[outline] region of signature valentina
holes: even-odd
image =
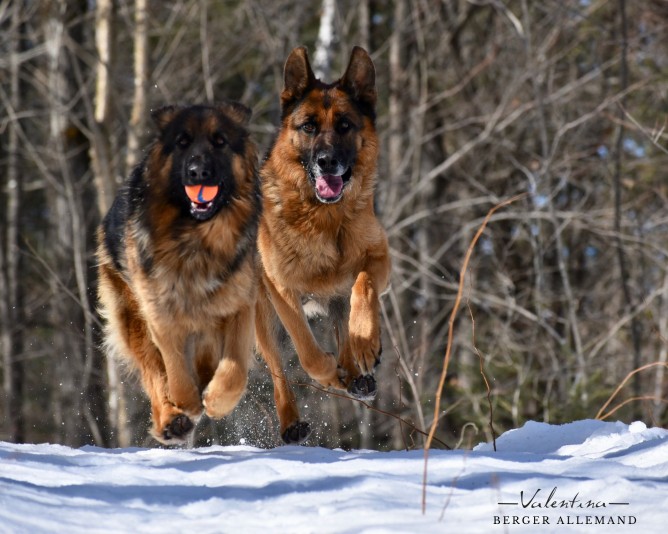
[[[556,485],[549,494],[543,493],[543,489],[538,489],[532,494],[520,491],[520,503],[503,503],[506,504],[519,504],[526,509],[594,509],[605,508],[609,505],[625,505],[629,503],[610,503],[610,502],[581,498],[579,492],[570,498],[561,498],[557,496],[557,489]]]
[[[539,489],[532,492],[520,491],[520,502],[499,502],[498,505],[519,506],[528,511],[521,515],[494,515],[493,521],[495,525],[548,525],[552,524],[561,525],[633,525],[637,523],[637,518],[632,515],[618,515],[611,511],[597,511],[601,509],[605,509],[620,506],[629,506],[629,502],[612,502],[581,497],[579,492],[573,496],[563,497],[557,494],[558,489],[555,485],[550,491]],[[547,514],[549,510],[565,510],[598,510],[594,512],[574,512],[558,513],[556,518]]]

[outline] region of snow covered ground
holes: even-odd
[[[101,532],[286,533],[476,533],[513,532],[660,533],[668,528],[668,431],[636,423],[630,424],[580,421],[559,426],[530,422],[520,429],[509,431],[497,440],[498,453],[485,443],[470,451],[431,451],[429,458],[426,514],[420,513],[424,451],[381,452],[332,450],[289,446],[266,451],[245,446],[200,448],[191,450],[70,448],[56,445],[19,445],[0,442],[0,533],[46,532],[89,533]]]

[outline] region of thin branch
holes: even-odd
[[[476,233],[467,250],[460,272],[459,286],[456,299],[450,317],[447,343],[443,366],[436,395],[434,413],[434,418],[427,439],[425,446],[425,456],[423,478],[422,505],[422,513],[426,513],[426,494],[428,459],[429,452],[439,420],[441,399],[451,355],[454,333],[454,324],[461,302],[466,274],[473,251],[489,220],[496,211],[518,200],[527,196],[526,192],[506,200],[490,209],[482,224]]]
[[[659,130],[654,133],[650,132],[647,128],[640,124],[638,120],[620,103],[620,108],[625,116],[635,125],[637,129],[647,137],[653,145],[665,154],[668,154],[668,149],[658,143],[659,139],[664,136],[668,119],[665,120],[663,126]]]
[[[653,401],[658,402],[668,403],[668,399],[664,399],[663,397],[651,396],[644,396],[632,397],[615,406],[613,409],[597,418],[600,420],[604,420],[613,415],[617,411],[624,406],[632,402],[645,400],[649,400]]]
[[[628,381],[631,378],[640,372],[649,368],[660,366],[668,367],[668,363],[662,362],[654,362],[640,367],[630,372],[618,386],[613,393],[606,402],[601,408],[594,418],[599,420],[604,418],[602,415],[606,409]],[[638,398],[641,396],[637,395],[633,398]],[[611,414],[606,414],[606,417],[610,415]]]

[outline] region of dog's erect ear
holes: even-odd
[[[284,107],[291,102],[300,99],[311,85],[315,82],[315,78],[309,62],[307,51],[305,47],[299,47],[292,50],[286,61],[284,69],[284,87],[281,96],[281,102]]]
[[[368,53],[361,47],[355,46],[352,51],[348,66],[339,84],[357,100],[375,109],[377,95],[375,85],[375,67]]]
[[[217,105],[218,109],[224,114],[229,117],[240,125],[246,127],[249,123],[252,113],[251,109],[238,102],[230,100],[221,102]]]
[[[179,107],[172,105],[168,105],[152,111],[151,115],[155,123],[158,127],[160,131],[163,131],[168,124],[175,118],[176,114],[180,111]]]

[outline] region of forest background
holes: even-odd
[[[668,335],[668,3],[664,0],[356,0],[136,1],[107,0],[49,1],[1,0],[0,5],[0,369],[2,380],[0,440],[112,446],[147,445],[148,406],[137,384],[102,356],[95,293],[94,233],[117,189],[152,137],[150,110],[169,103],[212,103],[221,98],[237,99],[253,109],[251,133],[264,153],[278,125],[283,63],[293,46],[307,45],[319,74],[331,81],[344,70],[353,44],[369,49],[376,66],[381,150],[377,188],[377,211],[389,235],[393,265],[391,288],[382,298],[384,360],[378,371],[379,395],[369,406],[315,389],[292,357],[287,363],[304,414],[315,429],[308,445],[387,449],[423,446],[422,433],[434,420],[434,403],[465,253],[490,208],[519,193],[527,195],[495,212],[486,224],[469,264],[451,340],[451,356],[436,437],[450,446],[469,446],[530,419],[556,423],[597,416],[666,426]],[[202,423],[199,443],[279,445],[269,372],[258,358],[243,402],[223,423]]]

